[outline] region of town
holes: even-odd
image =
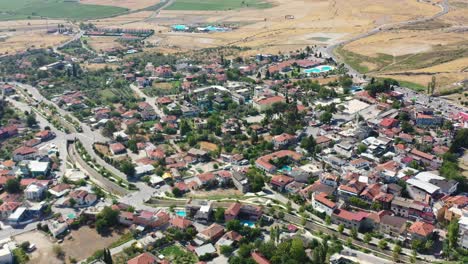
[[[251,49],[233,41],[230,45],[173,52],[155,49],[148,39],[164,35],[160,29],[107,27],[104,23],[86,23],[51,26],[47,23],[47,37],[74,36],[59,44],[2,54],[0,60],[0,263],[87,263],[91,264],[218,263],[240,264],[323,263],[468,263],[468,111],[468,102],[452,103],[438,89],[440,80],[434,74],[423,92],[391,76],[379,77],[362,74],[336,56],[333,46],[305,45],[293,51],[252,53]],[[169,36],[201,36],[207,41],[212,34],[233,34],[245,25],[234,20],[228,23],[195,21],[182,24],[170,19]],[[142,10],[155,13],[147,19],[156,19],[160,10],[175,2],[168,0]],[[113,47],[97,49],[88,44],[97,39],[103,43],[113,38]],[[292,22],[296,16],[282,14],[280,18]],[[242,1],[242,6],[267,4]],[[447,1],[443,1],[441,15],[447,8]]]

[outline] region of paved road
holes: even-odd
[[[70,144],[68,148],[68,154],[71,160],[75,162],[79,167],[87,173],[92,181],[99,186],[105,190],[113,194],[118,196],[122,196],[130,193],[124,188],[104,177],[98,172],[87,164],[78,153],[75,147],[75,144]]]
[[[130,88],[140,97],[145,99],[146,102],[155,110],[156,114],[160,117],[164,117],[165,115],[163,111],[157,105],[154,97],[147,96],[142,90],[133,84],[130,84]]]

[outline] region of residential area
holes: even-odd
[[[465,263],[468,255],[468,186],[465,169],[468,157],[468,109],[445,102],[444,98],[423,94],[416,94],[393,79],[377,79],[355,74],[313,45],[294,52],[283,54],[262,54],[246,57],[237,56],[240,48],[230,47],[202,50],[188,54],[145,53],[120,56],[113,66],[95,70],[84,67],[83,62],[89,59],[50,49],[2,57],[0,71],[5,74],[0,86],[2,97],[0,104],[0,221],[0,263],[259,263],[440,263]]]

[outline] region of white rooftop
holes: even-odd
[[[414,186],[425,191],[430,194],[432,194],[439,190],[440,188],[437,186],[430,183],[413,178],[414,179],[409,179],[407,182],[407,184]]]
[[[431,180],[442,180],[446,179],[442,177],[431,172],[425,171],[426,172],[421,172],[417,174],[414,178],[425,182],[429,182]]]
[[[48,170],[49,166],[49,162],[43,162],[32,160],[34,161],[30,161],[29,166],[28,164],[29,169],[33,172],[46,172]]]

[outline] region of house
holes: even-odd
[[[39,155],[38,153],[38,149],[30,147],[23,146],[13,151],[13,161],[18,162],[16,161],[28,160],[32,160],[36,159]]]
[[[238,244],[243,237],[243,236],[238,233],[235,231],[230,231],[228,232],[227,232],[217,241],[216,246],[218,251],[220,252],[222,246],[234,246]]]
[[[272,177],[270,181],[270,185],[272,188],[277,190],[281,192],[285,191],[285,186],[294,181],[294,178],[284,175],[276,175]]]
[[[412,220],[422,220],[431,223],[435,221],[435,216],[431,208],[428,204],[409,199],[404,198],[400,197],[395,197],[391,203],[391,210],[396,216],[400,216]]]
[[[416,160],[421,162],[428,166],[431,166],[432,168],[436,168],[439,162],[436,156],[435,156],[431,154],[425,153],[416,149],[417,148],[413,148],[409,154],[409,156]]]
[[[47,224],[49,230],[53,237],[56,238],[68,230],[68,225],[66,222],[66,221],[61,222],[57,220],[51,220],[53,221],[48,221]]]
[[[193,225],[192,221],[189,220],[183,217],[179,216],[176,216],[170,220],[170,226],[176,228],[183,230],[184,230]]]
[[[200,186],[207,187],[215,185],[217,181],[215,176],[213,173],[207,172],[209,173],[203,173],[198,175],[197,178],[200,184]]]
[[[330,195],[331,195],[335,192],[335,188],[331,186],[326,185],[320,182],[321,181],[317,181],[312,184],[306,187],[299,191],[299,194],[306,200],[310,198],[312,193],[326,193],[328,197]]]
[[[268,97],[263,97],[257,98],[253,100],[253,107],[260,111],[260,112],[265,111],[270,108],[271,108],[273,104],[281,102],[285,102],[287,100],[282,96],[278,96],[280,95],[276,96]]]
[[[393,118],[385,118],[379,123],[380,127],[382,127],[388,129],[390,129],[398,125],[398,120]]]
[[[39,176],[43,176],[47,177],[49,174],[51,168],[50,167],[50,163],[48,162],[44,162],[33,160],[28,163],[28,166],[30,174],[31,177],[35,178]]]
[[[406,224],[407,220],[404,218],[396,216],[387,215],[383,215],[380,220],[379,228],[379,232],[380,232],[389,236],[390,237],[396,237],[404,235],[404,234],[406,230]]]
[[[233,171],[232,174],[232,181],[234,185],[237,189],[243,193],[249,192],[250,188],[250,185],[248,180],[246,176],[236,171]]]
[[[251,256],[254,261],[258,264],[271,264],[271,262],[267,259],[260,253],[256,251],[255,251],[251,253]]]
[[[429,115],[421,113],[418,113],[416,116],[416,125],[419,126],[425,127],[432,126],[440,126],[442,125],[444,120],[443,119],[442,117],[438,117],[433,115]]]
[[[367,183],[359,182],[359,181],[354,179],[347,184],[338,186],[338,195],[344,199],[346,199],[350,197],[359,197],[360,194],[367,185]]]
[[[197,256],[199,257],[203,256],[207,254],[212,254],[216,253],[217,250],[216,249],[211,243],[207,243],[207,244],[197,247],[194,251]]]
[[[144,210],[142,210],[133,216],[133,223],[136,225],[140,225],[144,227],[155,228],[159,228],[164,226],[169,223],[170,219],[170,215],[163,211],[160,211],[156,212],[156,213]]]
[[[413,178],[406,181],[407,185],[407,191],[410,197],[414,200],[424,202],[424,201],[428,202],[432,202],[431,201],[429,197],[433,197],[437,194],[439,193],[440,188],[432,183],[423,181],[416,178]]]
[[[295,135],[292,135],[287,133],[283,133],[279,135],[273,137],[272,142],[276,150],[277,149],[281,149],[286,147],[294,143],[295,143],[296,139]]]
[[[342,209],[336,209],[333,213],[331,217],[333,223],[338,225],[342,224],[347,228],[349,229],[354,228],[359,229],[365,226],[366,225],[365,221],[367,216],[368,216],[368,213],[362,211],[354,212],[349,211]]]
[[[17,208],[21,206],[21,203],[19,202],[5,202],[0,205],[0,220],[6,220]]]
[[[127,261],[127,264],[154,264],[158,263],[158,259],[152,254],[148,252],[145,252]]]
[[[281,158],[287,157],[289,161],[298,162],[302,159],[302,155],[294,151],[288,150],[281,150],[273,153],[262,156],[257,159],[255,163],[256,167],[266,172],[271,173],[275,172],[277,168],[276,167],[276,166],[270,163],[270,161]]]
[[[194,163],[200,162],[204,162],[209,160],[209,153],[205,151],[199,149],[191,148],[187,153],[190,157],[194,158]]]
[[[335,203],[327,198],[327,194],[322,192],[323,193],[313,193],[312,196],[312,206],[315,210],[325,214],[329,216],[331,216],[337,207],[336,203]]]
[[[118,142],[117,142],[109,145],[109,148],[112,154],[115,155],[122,154],[126,152],[126,148],[122,143]]]
[[[155,169],[155,167],[154,166],[150,164],[145,164],[147,165],[143,165],[137,166],[135,168],[135,177],[139,178],[145,175],[147,175],[152,174]]]
[[[36,135],[34,136],[42,142],[44,142],[53,139],[55,137],[55,133],[49,130],[43,130],[35,134]]]
[[[316,140],[316,144],[321,147],[324,148],[324,147],[328,147],[329,145],[332,141],[332,139],[328,137],[321,135],[322,136],[318,136],[315,140]]]
[[[423,241],[425,241],[431,237],[433,233],[435,228],[434,225],[425,222],[417,221],[416,220],[408,229],[408,231],[409,239],[413,240],[417,239]]]
[[[69,198],[74,200],[75,201],[77,206],[90,206],[94,204],[97,200],[97,196],[94,194],[87,192],[89,191],[83,190],[75,190],[69,193]],[[71,205],[69,201],[64,203],[67,205]]]
[[[207,228],[198,233],[196,237],[206,243],[209,242],[214,242],[218,240],[224,233],[224,227],[218,224],[214,223]]]
[[[31,183],[31,184],[27,186],[28,187],[24,190],[24,194],[27,200],[38,201],[39,201],[43,198],[44,194],[47,189],[47,186],[39,183]]]
[[[236,219],[241,210],[242,204],[235,202],[237,203],[232,203],[225,211],[224,215],[226,223],[227,222]]]
[[[51,194],[56,197],[59,198],[67,194],[70,190],[70,184],[60,183],[56,185],[48,190],[50,194]]]

